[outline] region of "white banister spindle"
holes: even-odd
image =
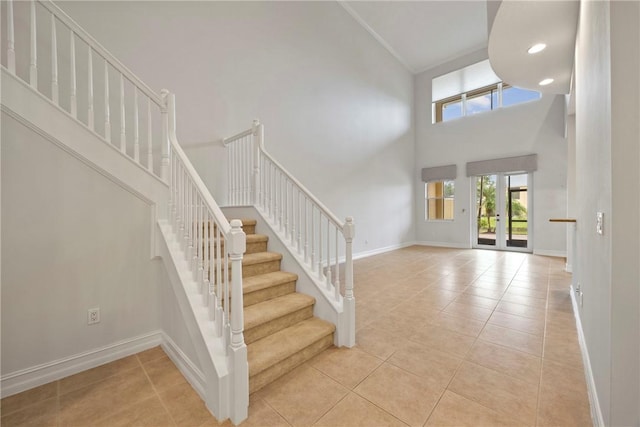
[[[305,262],[309,262],[309,219],[307,207],[308,203],[306,196],[304,198],[304,215],[305,221],[304,244],[304,258]]]
[[[343,229],[343,233],[345,240],[345,286],[344,309],[347,319],[346,335],[345,345],[352,348],[355,344],[355,300],[353,292],[353,271],[352,248],[352,242],[355,235],[355,227],[352,217],[347,217]]]
[[[105,139],[109,142],[111,142],[111,132],[110,109],[110,102],[109,95],[110,97],[109,82],[108,63],[106,59],[104,61],[104,91],[105,125]]]
[[[134,107],[133,114],[133,127],[134,149],[134,161],[139,164],[140,156],[139,133],[139,118],[138,95],[138,90],[136,86],[134,86],[134,101],[133,109]]]
[[[226,251],[228,252],[227,246],[228,242],[225,241],[225,247],[222,248],[221,241],[224,236],[219,229],[217,233],[218,240],[216,244],[217,257],[215,267],[216,274],[215,291],[217,296],[214,300],[215,306],[215,318],[219,324],[217,332],[218,336],[222,336],[223,316],[221,302],[221,298],[223,283],[223,262],[226,269],[224,274],[228,274],[227,261]],[[228,280],[227,276],[224,280]],[[224,249],[225,254],[222,251]]]
[[[209,284],[211,280],[213,280],[212,274],[212,270],[213,266],[209,262],[209,254],[211,249],[210,245],[210,241],[211,233],[209,221],[210,221],[209,213],[208,209],[204,208],[204,213],[202,226],[203,232],[203,254],[202,258],[203,272],[203,284],[202,282],[204,292],[209,292]]]
[[[75,41],[75,37],[73,31],[70,34],[70,112],[73,117],[77,119],[77,90],[76,67],[76,58]]]
[[[254,197],[253,202],[255,205],[259,204],[261,194],[259,190],[260,188],[260,149],[262,142],[262,126],[258,120],[253,120],[253,127],[252,142],[254,170],[253,171],[254,176],[253,189],[253,193]]]
[[[58,71],[57,42],[56,21],[55,15],[52,12],[51,17],[51,70],[52,68],[51,77],[52,96],[52,100],[57,106],[59,103],[59,94]]]
[[[335,253],[334,276],[334,284],[335,294],[334,296],[337,302],[340,298],[340,280],[339,257],[339,251],[338,228],[339,227],[335,226]]]
[[[322,266],[323,252],[322,228],[322,214],[323,213],[319,212],[318,223],[318,276],[321,281],[323,278],[323,270]]]
[[[37,71],[37,33],[36,24],[37,26],[36,17],[36,5],[35,0],[31,0],[30,3],[30,69],[30,84],[33,88],[37,90],[38,82]]]
[[[124,77],[122,73],[120,73],[120,81],[119,85],[120,93],[120,150],[122,153],[126,153],[126,134],[125,111],[125,100],[124,81]]]
[[[314,226],[315,222],[314,213],[314,207],[312,204],[310,207],[310,214],[311,222],[310,226],[311,246],[311,270],[313,271],[314,268],[316,264],[315,261],[315,237],[316,235]]]
[[[90,45],[88,48],[88,99],[88,117],[87,121],[88,127],[92,130],[94,130],[94,101],[93,78],[93,70],[92,49]]]
[[[151,103],[151,99],[147,97],[147,168],[149,172],[153,173],[153,161],[152,140],[152,126]]]
[[[13,0],[7,0],[7,41],[7,66],[10,72],[15,75],[15,44],[14,23],[13,4]]]
[[[331,265],[331,244],[330,240],[331,234],[331,223],[329,218],[327,216],[326,242],[327,246],[326,247],[326,273],[325,278],[327,287],[327,291],[331,289],[332,281],[331,276],[332,278]]]
[[[169,162],[169,131],[174,137],[176,128],[175,115],[175,95],[170,94],[168,90],[162,89],[161,94],[163,99],[162,118],[162,123],[161,170],[161,177],[163,181],[167,182],[168,178]],[[169,111],[171,116],[171,121],[169,115]]]

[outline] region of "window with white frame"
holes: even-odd
[[[425,183],[425,219],[431,221],[450,221],[454,219],[454,198],[455,188],[453,180],[443,180]]]

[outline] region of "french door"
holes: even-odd
[[[499,173],[475,177],[475,215],[473,231],[473,246],[479,248],[489,248],[530,252],[532,248],[531,241],[532,219],[532,176],[528,173],[515,173],[503,174]]]

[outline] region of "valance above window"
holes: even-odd
[[[529,155],[480,161],[470,162],[466,163],[466,174],[468,177],[486,175],[496,173],[523,172],[532,172],[537,170],[537,154],[531,154]]]
[[[422,168],[422,181],[425,182],[441,181],[450,180],[455,180],[457,175],[457,167],[454,163],[453,165],[440,166],[436,167]]]

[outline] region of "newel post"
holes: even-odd
[[[232,274],[231,295],[231,341],[229,347],[229,353],[232,376],[231,382],[232,394],[230,416],[232,422],[237,425],[248,417],[249,391],[249,376],[247,354],[247,350],[244,340],[243,331],[244,327],[243,312],[242,277],[242,263],[243,255],[246,250],[246,236],[242,228],[242,222],[236,218],[230,222],[232,228],[228,240]]]
[[[161,96],[164,104],[161,106],[162,128],[162,138],[161,147],[162,151],[161,168],[161,177],[164,182],[169,183],[169,141],[170,135],[174,135],[176,123],[175,118],[175,95],[171,94],[167,89],[161,89]]]
[[[353,270],[352,247],[352,243],[355,236],[355,225],[352,217],[347,217],[343,230],[346,244],[345,251],[345,286],[344,311],[346,318],[346,336],[345,345],[352,348],[355,344],[355,299],[353,289],[354,285]]]
[[[262,147],[264,135],[263,126],[258,119],[254,119],[252,128],[253,142],[253,202],[254,206],[258,206],[260,199],[260,148]]]

